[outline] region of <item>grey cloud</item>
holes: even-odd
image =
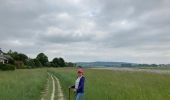
[[[166,59],[170,58],[168,54],[169,51],[170,37],[169,33],[170,29],[170,13],[169,0],[151,0],[147,1],[139,0],[70,0],[17,0],[13,1],[9,0],[0,0],[0,47],[6,50],[11,49],[26,53],[33,57],[35,56],[37,52],[44,52],[48,54],[52,58],[56,55],[63,56],[67,58],[67,60],[74,61],[79,61],[84,60],[88,61],[103,60],[121,60],[139,62],[144,62],[148,63],[159,62],[168,63]],[[70,51],[70,48],[75,49]],[[153,59],[153,61],[148,59],[149,58]],[[124,52],[125,49],[128,52]],[[149,52],[155,52],[152,54]],[[148,58],[145,56],[148,55]]]
[[[91,41],[93,37],[90,35],[81,35],[83,36],[79,35],[74,35],[74,33],[66,34],[67,35],[62,35],[62,33],[55,35],[42,35],[40,36],[40,40],[53,43],[65,43],[80,42],[87,41]]]

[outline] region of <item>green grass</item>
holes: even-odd
[[[58,68],[56,69],[49,69],[49,72],[58,77],[61,85],[62,87],[62,91],[63,89],[65,99],[68,100],[68,87],[71,85],[73,85],[75,79],[75,75],[72,69],[68,68],[70,69],[67,68],[63,69],[64,68],[60,69],[62,68]],[[71,93],[71,96],[73,99],[75,94],[72,92]]]
[[[44,100],[50,100],[52,91],[53,86],[52,88],[52,81],[51,76],[48,75],[48,79],[44,89],[48,88],[48,90],[44,90],[45,96],[44,95]]]
[[[41,92],[42,92],[44,88],[44,84],[46,83],[47,74],[45,69],[21,69],[23,70],[8,71],[2,72],[4,71],[0,71],[0,100],[40,100]]]
[[[87,69],[85,72],[86,81],[85,82],[85,91],[84,100],[170,100],[170,75],[168,74],[157,74],[153,73],[137,72],[116,71],[106,70],[102,70]],[[54,69],[50,71],[53,73],[59,78],[63,88],[64,92],[66,98],[68,98],[68,86],[72,84],[74,84],[74,82],[76,78],[75,69],[67,68],[63,69]],[[72,100],[74,100],[73,97],[73,93],[72,96]]]
[[[154,73],[136,72],[121,71],[105,70],[86,69],[85,72],[85,78],[86,76],[85,85],[85,89],[84,100],[170,100],[170,74],[158,74]],[[41,96],[41,92],[45,90],[45,84],[47,84],[47,78],[49,77],[49,84],[51,84],[49,87],[49,92],[47,95],[46,99],[50,100],[49,99],[51,95],[52,85],[52,83],[51,78],[48,76],[47,71],[56,76],[59,78],[66,100],[68,100],[68,86],[73,85],[76,79],[76,69],[70,68],[51,68],[49,69],[26,69],[11,71],[0,71],[0,100],[40,100]],[[74,93],[72,92],[71,96],[71,100],[74,100]],[[57,99],[57,94],[56,92],[56,98],[54,99]],[[57,85],[56,88],[57,90]]]

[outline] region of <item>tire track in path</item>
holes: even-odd
[[[44,93],[43,91],[43,95],[41,99],[41,100],[45,100],[45,98],[49,92],[49,96],[50,96],[49,99],[52,100],[65,100],[64,97],[64,95],[60,84],[59,80],[56,76],[49,73],[48,72],[49,78],[52,78],[50,79],[48,79],[47,85],[45,91]],[[49,82],[51,79],[51,83],[53,84],[49,84]],[[51,85],[52,89],[49,88]],[[52,92],[50,94],[49,90],[50,91]],[[56,94],[58,95],[55,95]]]
[[[55,96],[55,83],[54,79],[52,75],[50,75],[52,80],[52,86],[53,86],[51,95],[51,99],[49,100],[54,100]]]
[[[54,77],[57,83],[57,88],[58,86],[57,91],[58,97],[57,95],[58,99],[59,100],[65,100],[64,97],[63,93],[59,80],[55,75]]]

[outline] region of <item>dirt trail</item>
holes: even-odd
[[[58,88],[57,89],[58,97],[57,95],[58,99],[59,100],[64,100],[64,96],[63,93],[59,80],[55,75],[54,77],[57,83]]]
[[[54,100],[55,96],[55,82],[53,76],[51,74],[52,84],[53,86],[51,95],[51,99],[49,100]]]
[[[170,70],[166,70],[152,69],[146,69],[132,68],[91,68],[94,69],[103,69],[112,70],[125,71],[131,71],[144,72],[154,73],[163,74],[170,74]]]
[[[53,92],[49,95],[52,95],[50,96],[50,100],[55,100],[57,97],[57,100],[65,100],[64,97],[62,89],[58,78],[55,76],[49,73],[48,72],[49,78],[47,79],[47,83],[45,87],[45,91],[42,92],[42,95],[41,100],[46,100],[44,99],[48,94],[50,90],[51,91]],[[52,85],[52,88],[53,89],[49,90],[49,87]],[[50,85],[50,81],[49,83],[51,77],[52,84],[51,83]],[[56,98],[55,99],[55,94],[57,94]]]

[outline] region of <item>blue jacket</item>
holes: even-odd
[[[84,86],[85,78],[86,77],[82,76],[79,82],[79,85],[77,90],[76,93],[84,93]],[[72,86],[71,87],[71,88],[75,88],[75,85],[74,85]]]
[[[85,77],[83,77],[85,76],[81,77],[77,91],[77,93],[84,93],[84,87]]]

